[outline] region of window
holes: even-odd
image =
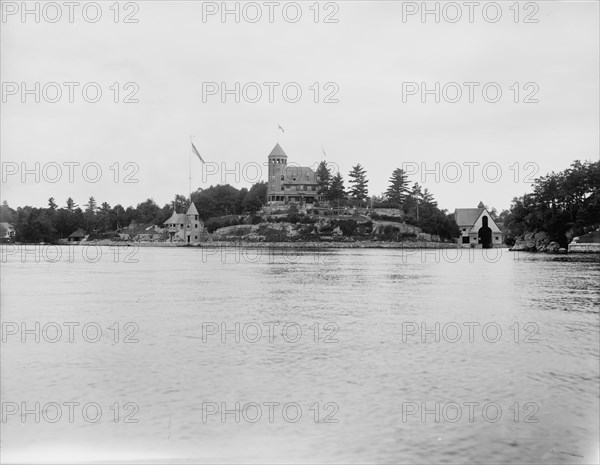
[[[198,228],[198,224],[195,224],[195,228]]]
[[[466,232],[466,228],[463,228],[463,232]]]
[[[195,236],[196,241],[198,238],[198,236]]]
[[[281,175],[281,179],[282,181],[286,178],[285,177],[284,175]]]
[[[285,188],[284,189],[284,185],[283,186],[282,184],[281,189],[283,192]]]
[[[307,191],[308,190],[308,186],[304,185],[303,188],[304,191]]]
[[[270,178],[271,181],[275,181],[275,176],[273,175],[271,175]]]
[[[316,191],[316,186],[311,186],[311,190],[314,191]]]
[[[191,227],[189,223],[187,226],[187,228],[190,228]]]
[[[197,222],[198,218],[198,215],[195,215],[195,219]]]
[[[499,240],[498,235],[497,237],[496,235],[495,240]]]

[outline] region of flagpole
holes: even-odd
[[[192,145],[192,137],[190,134],[190,138],[189,157],[189,184],[190,200],[190,204],[191,206],[192,198],[191,179],[191,165]]]

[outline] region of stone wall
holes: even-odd
[[[568,252],[581,253],[600,253],[600,243],[572,243],[568,245]]]

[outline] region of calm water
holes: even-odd
[[[291,252],[144,248],[134,254],[105,249],[94,264],[95,250],[61,248],[62,258],[52,263],[57,249],[38,250],[39,255],[4,254],[2,268],[2,319],[1,392],[5,417],[2,424],[2,457],[3,461],[140,461],[145,462],[440,463],[597,463],[599,428],[599,261],[597,257],[511,254],[503,251],[462,251],[354,250],[296,253]],[[222,343],[221,322],[230,330]],[[21,418],[22,406],[34,412]],[[98,326],[103,333],[94,344]],[[22,333],[21,322],[32,332]],[[223,418],[222,407],[231,410]],[[8,414],[17,405],[17,415]],[[40,417],[36,423],[36,401]]]

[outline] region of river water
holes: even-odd
[[[505,250],[397,250],[353,249],[290,251],[251,249],[40,247],[7,247],[2,247],[2,324],[1,387],[3,416],[1,446],[2,462],[288,463],[598,463],[599,432],[599,260],[597,256],[513,254]]]

